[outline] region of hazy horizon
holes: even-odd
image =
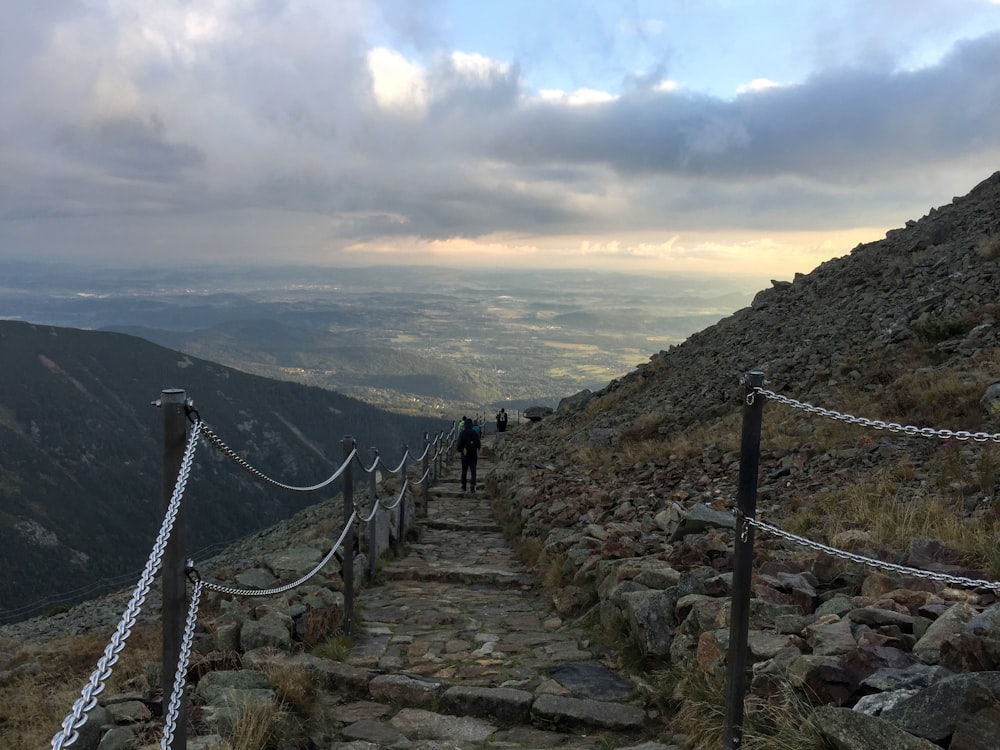
[[[625,272],[743,272],[789,279],[965,194],[1000,166],[1000,2],[990,0],[794,2],[790,0],[602,3],[585,0],[481,2],[372,0],[181,3],[97,0],[81,4],[8,0],[0,33],[0,106],[5,114],[0,150],[0,254],[7,259],[201,263],[393,264],[619,270]]]

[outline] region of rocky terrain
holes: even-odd
[[[953,203],[790,282],[775,281],[750,306],[670,349],[601,391],[566,398],[553,416],[525,425],[517,439],[504,443],[498,462],[506,467],[497,482],[524,535],[540,539],[550,559],[562,561],[565,584],[553,599],[564,615],[590,606],[605,630],[626,634],[648,658],[719,681],[725,677],[741,408],[747,393],[739,378],[752,369],[765,373],[765,389],[845,414],[940,430],[973,430],[992,439],[959,441],[950,435],[917,436],[768,401],[765,406],[757,511],[767,521],[792,524],[811,539],[888,562],[975,579],[998,580],[997,536],[1000,495],[994,452],[1000,431],[1000,329],[996,324],[1000,286],[1000,172]],[[995,747],[1000,725],[1000,608],[997,585],[958,587],[923,577],[880,570],[758,532],[752,589],[750,705],[772,704],[788,685],[809,704],[828,707],[807,716],[836,747],[947,747],[953,750]],[[875,515],[850,522],[836,518],[846,495],[888,487],[902,514],[930,499],[941,502],[965,529],[988,529],[984,556],[972,560],[937,539],[937,527],[891,545],[876,533]]]
[[[753,566],[745,747],[993,750],[1000,732],[1000,555],[1000,458],[1000,327],[1000,177],[998,172],[960,199],[791,281],[776,281],[747,307],[600,389],[566,398],[553,414],[522,424],[490,447],[492,464],[486,480],[495,513],[549,592],[543,599],[554,611],[531,625],[568,635],[574,663],[598,664],[633,685],[617,716],[635,715],[635,723],[594,745],[584,738],[570,688],[510,674],[480,683],[482,672],[462,677],[463,698],[443,697],[464,665],[486,662],[488,640],[476,641],[471,629],[443,639],[406,636],[391,622],[399,607],[386,606],[375,624],[400,646],[354,668],[403,674],[403,687],[391,694],[346,667],[300,655],[317,622],[337,625],[337,572],[314,594],[262,607],[218,601],[207,613],[198,642],[206,672],[233,672],[233,654],[245,668],[264,669],[260,648],[275,648],[330,694],[363,680],[367,696],[393,705],[393,716],[376,718],[397,732],[351,739],[339,731],[301,736],[290,747],[647,747],[719,748],[733,579],[734,503],[739,472],[741,416],[747,393],[740,376],[759,369],[769,392],[866,420],[838,418],[766,399],[757,495],[759,517],[822,547],[757,531]],[[426,715],[398,714],[401,703],[449,716],[448,701],[481,705],[486,698],[475,690],[520,690],[528,695],[489,694],[491,716],[515,705],[530,706],[520,720],[535,729],[553,694],[570,700],[550,721],[576,727],[550,735],[482,733],[475,738],[407,735],[399,727]],[[331,531],[302,520],[284,527],[267,559],[251,557],[251,546],[219,565],[218,576],[284,576],[279,550],[302,544],[318,548]],[[967,580],[970,584],[861,563],[842,552]],[[39,621],[0,635],[41,641],[47,626]],[[200,698],[207,706],[231,690],[274,690],[272,685],[228,685]],[[423,597],[438,614],[456,605],[441,589]],[[12,654],[6,660],[7,679],[31,661]],[[514,604],[513,595],[493,582],[498,601]],[[460,538],[440,545],[475,545],[468,528]],[[497,668],[518,663],[512,646]],[[891,422],[933,431],[880,428]]]

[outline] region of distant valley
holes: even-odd
[[[328,388],[393,411],[450,417],[458,410],[489,410],[502,403],[514,409],[534,404],[555,405],[558,399],[584,388],[600,388],[658,352],[748,304],[762,283],[746,277],[644,276],[584,271],[455,270],[435,268],[108,269],[11,264],[1,267],[0,318],[129,333],[177,350],[255,374]]]

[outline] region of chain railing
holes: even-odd
[[[199,427],[201,431],[209,441],[214,446],[237,465],[252,476],[271,485],[285,490],[304,493],[318,490],[328,486],[341,476],[356,454],[356,451],[340,465],[332,475],[319,483],[309,486],[294,486],[283,483],[270,477],[250,464],[240,456],[214,433],[209,427],[202,422]]]
[[[829,418],[871,428],[901,433],[909,436],[934,437],[964,441],[986,442],[991,441],[1000,443],[1000,433],[972,432],[964,430],[937,429],[929,427],[919,427],[855,416],[803,402],[760,387],[755,387],[747,396],[748,404],[752,404],[755,394],[760,394],[767,398],[810,413]]]
[[[164,718],[164,728],[161,740],[161,750],[167,750],[172,747],[185,691],[187,670],[190,659],[201,594],[206,582],[196,579],[193,589],[180,648],[179,657],[173,683],[174,687]]]
[[[955,587],[971,589],[987,589],[1000,593],[1000,582],[953,575],[937,571],[933,571],[892,563],[839,549],[792,533],[762,521],[757,518],[744,517],[745,527],[751,527],[802,546],[840,559],[897,574],[930,580]]]
[[[749,619],[749,605],[754,529],[836,558],[897,574],[923,578],[951,586],[1000,592],[1000,583],[895,564],[832,547],[786,531],[756,518],[756,497],[759,466],[762,410],[757,395],[812,414],[869,428],[889,431],[909,436],[980,442],[1000,442],[1000,433],[977,432],[914,426],[857,416],[809,404],[764,388],[764,373],[756,371],[745,374],[740,380],[746,390],[740,461],[739,489],[734,510],[737,520],[737,531],[734,555],[734,578],[730,622],[730,636],[727,669],[727,694],[723,744],[724,750],[738,750],[742,744],[743,707],[745,696],[746,659]]]
[[[254,478],[280,489],[296,492],[313,492],[329,486],[344,474],[355,460],[361,463],[355,444],[346,454],[342,463],[329,477],[314,485],[296,486],[274,479],[250,464],[208,427],[198,415],[187,438],[172,495],[165,511],[162,525],[142,574],[117,628],[90,678],[50,743],[53,750],[69,747],[78,740],[80,728],[87,722],[89,713],[97,706],[97,697],[102,693],[137,620],[150,589],[154,577],[161,567],[180,510],[182,498],[191,473],[196,445],[200,436]],[[234,596],[271,596],[283,593],[300,586],[317,574],[344,545],[361,516],[359,502],[353,502],[353,509],[345,520],[340,537],[325,556],[309,573],[290,583],[270,589],[233,588],[202,579],[192,562],[188,562],[188,574],[194,584],[181,641],[172,690],[165,715],[161,747],[165,750],[174,746],[177,725],[183,714],[184,689],[199,605],[203,589]],[[424,483],[432,473],[426,468],[418,481],[404,475],[408,460],[413,460],[406,447],[400,465],[394,469],[387,468],[377,452],[371,466],[361,468],[371,475],[381,466],[390,474],[402,473],[402,488],[393,503],[386,503],[376,497],[372,497],[372,514],[363,520],[370,521],[379,507],[390,510],[400,505],[410,485]],[[443,454],[441,445],[454,431],[454,425],[450,434],[440,433],[425,445],[423,453],[415,460],[424,461],[433,448],[435,458]],[[198,412],[187,402],[189,416]]]
[[[985,588],[1000,592],[1000,583],[915,568],[892,563],[841,550],[794,534],[749,516],[743,516],[737,509],[736,516],[745,518],[746,524],[743,528],[744,536],[748,527],[752,527],[802,546],[853,562],[888,571],[927,579],[963,588]],[[762,395],[771,400],[820,416],[857,425],[900,433],[911,436],[981,442],[1000,442],[1000,433],[976,432],[913,426],[856,416],[817,406],[791,398],[757,386],[751,389],[747,396],[747,404],[752,406],[755,395]]]
[[[195,428],[188,440],[175,487],[162,524],[142,575],[116,629],[88,683],[84,687],[80,698],[75,701],[71,710],[62,723],[62,727],[54,736],[51,742],[53,750],[70,746],[79,738],[79,729],[87,722],[87,714],[97,705],[97,696],[102,693],[141,610],[161,561],[173,528],[192,467],[198,432]]]

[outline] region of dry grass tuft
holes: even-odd
[[[287,732],[287,716],[282,707],[273,703],[258,703],[244,706],[237,712],[228,738],[234,747],[244,750],[272,750],[279,747]]]
[[[658,685],[662,703],[672,715],[671,728],[687,737],[687,746],[692,750],[717,750],[722,744],[726,713],[726,686],[723,678],[710,675],[697,669],[685,669],[675,666],[654,675],[654,681]],[[827,746],[819,730],[810,720],[811,706],[791,685],[784,684],[778,687],[771,698],[748,701],[744,713],[742,747],[751,750],[826,750]]]
[[[892,420],[919,426],[933,426],[939,428],[977,430],[982,423],[982,411],[979,401],[990,381],[986,376],[962,375],[950,370],[907,372],[895,380],[886,391],[882,399],[882,411],[894,415]]]
[[[355,645],[352,637],[342,632],[338,631],[328,636],[325,640],[318,644],[312,649],[312,653],[317,656],[333,661],[342,662],[346,662],[349,657]]]
[[[906,482],[914,468],[905,460],[899,466],[874,476],[866,476],[811,501],[799,502],[783,525],[787,530],[829,543],[842,532],[863,530],[877,548],[899,553],[905,552],[914,538],[933,538],[958,552],[964,565],[985,571],[995,580],[1000,573],[1000,555],[995,541],[1000,533],[1000,515],[994,512],[969,515],[962,506],[940,493],[918,494]],[[949,484],[955,468],[951,464],[949,468],[938,468],[940,480]],[[940,459],[947,467],[955,453],[947,451]]]
[[[302,716],[307,716],[311,714],[316,706],[317,692],[316,687],[305,668],[288,664],[270,663],[265,666],[264,670],[274,689],[280,703]]]
[[[95,632],[82,635],[55,639],[41,646],[14,646],[11,667],[35,665],[0,684],[0,726],[3,732],[3,746],[12,748],[47,747],[97,666],[112,634],[106,632]],[[134,629],[108,680],[106,693],[145,689],[146,665],[160,661],[162,657],[158,629],[146,627]]]

